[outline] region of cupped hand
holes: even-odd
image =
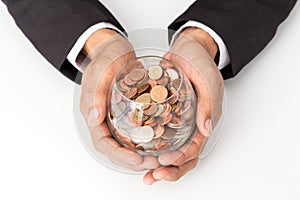
[[[203,148],[208,137],[210,137],[212,133],[213,127],[215,127],[222,113],[222,105],[224,90],[224,84],[223,79],[213,59],[217,52],[218,48],[214,40],[207,33],[200,29],[196,28],[189,28],[184,30],[176,40],[170,51],[165,56],[165,58],[169,59],[179,66],[190,81],[197,95],[197,106],[196,123],[197,127],[193,136],[187,143],[178,150],[164,153],[159,156],[158,160],[161,165],[162,166],[157,169],[149,171],[144,177],[144,182],[147,184],[152,184],[160,180],[175,181],[183,176],[197,165],[199,156]]]
[[[91,36],[90,40],[87,41],[84,49],[91,61],[86,68],[82,80],[82,92],[80,105],[81,111],[86,121],[96,150],[105,155],[114,163],[120,166],[136,171],[141,171],[149,169],[155,169],[160,165],[155,157],[143,157],[136,153],[121,146],[113,137],[106,122],[107,108],[107,102],[113,82],[119,69],[130,60],[135,58],[135,54],[131,45],[124,37],[112,30],[107,29],[102,29]]]

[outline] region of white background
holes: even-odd
[[[122,174],[109,169],[96,162],[86,151],[81,144],[75,129],[72,109],[74,84],[62,76],[38,54],[16,26],[6,10],[5,6],[0,3],[0,27],[1,31],[0,44],[1,65],[0,92],[0,121],[1,125],[0,152],[0,199],[135,199],[184,199],[188,197],[194,199],[300,199],[300,128],[299,124],[300,102],[299,54],[300,36],[300,9],[298,4],[290,17],[280,28],[275,38],[268,47],[233,80],[226,81],[227,97],[227,118],[222,137],[212,154],[199,164],[197,168],[176,183],[161,182],[152,186],[143,185],[141,176]],[[104,0],[105,4],[128,30],[144,28],[165,28],[194,1],[155,0],[149,1],[127,0]]]

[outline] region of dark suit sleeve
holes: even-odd
[[[191,5],[187,11],[180,16],[169,26],[170,32],[170,36],[185,23],[190,20],[194,20],[202,23],[213,29],[223,40],[228,49],[231,60],[231,64],[227,66],[221,71],[225,79],[233,77],[261,51],[274,36],[278,27],[283,20],[286,19],[296,2],[296,0],[214,0],[198,0]]]
[[[67,77],[74,81],[78,72],[67,60],[66,57],[76,41],[84,31],[94,24],[101,22],[110,22],[122,31],[124,31],[122,27],[108,10],[97,0],[1,0],[6,4],[9,11],[15,20],[16,23],[26,36],[33,44],[40,53],[56,68]]]

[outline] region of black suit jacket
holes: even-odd
[[[210,27],[223,39],[228,49],[231,60],[231,64],[223,69],[222,73],[225,79],[233,77],[263,49],[274,36],[279,25],[289,14],[297,0],[198,0],[190,6],[188,10],[180,16],[169,26],[170,32],[170,37],[182,25],[189,20],[193,20],[201,22]],[[96,23],[103,22],[110,22],[124,32],[122,27],[110,12],[97,0],[1,0],[6,4],[9,11],[14,18],[16,23],[41,54],[57,69],[63,74],[74,81],[79,72],[67,61],[66,57],[76,41],[85,30]]]

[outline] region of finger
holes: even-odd
[[[190,161],[191,160],[198,158],[204,146],[207,139],[207,138],[202,135],[197,129],[193,137],[185,144],[179,149],[176,151],[172,151],[161,154],[158,159],[159,163],[164,166],[172,165],[177,166],[183,165],[185,163]]]
[[[211,121],[213,104],[212,101],[212,97],[207,84],[204,80],[205,80],[201,71],[197,67],[197,65],[203,65],[206,63],[196,63],[199,62],[196,58],[193,64],[188,60],[192,60],[191,55],[195,54],[195,52],[189,52],[192,50],[188,49],[186,50],[181,50],[179,54],[179,52],[168,52],[165,56],[165,58],[170,59],[178,65],[194,87],[197,97],[197,110],[196,121],[197,125],[201,132],[204,136],[208,137],[212,134]],[[186,52],[187,51],[191,54],[185,56]]]
[[[115,79],[116,75],[121,67],[127,62],[132,59],[136,57],[134,52],[128,48],[124,48],[121,52],[115,52],[115,49],[106,49],[107,53],[104,55],[100,54],[99,57],[102,58],[92,62],[87,68],[83,77],[82,86],[83,89],[81,97],[81,110],[83,115],[87,121],[94,109],[96,109],[99,113],[98,118],[94,119],[95,123],[98,122],[98,124],[103,122],[105,118],[106,112],[106,105],[107,101],[110,96],[111,88]],[[109,45],[112,46],[113,44]]]
[[[143,180],[146,185],[151,185],[158,181],[158,180],[153,177],[153,170],[152,170],[148,172],[144,175]]]
[[[141,165],[144,169],[148,169],[149,170],[158,168],[160,165],[160,163],[159,163],[157,158],[155,157],[149,156],[145,156],[144,158],[143,156],[143,161]]]
[[[142,166],[143,159],[140,155],[135,152],[125,148],[120,145],[112,136],[108,128],[106,123],[102,123],[100,126],[94,127],[89,127],[89,129],[94,146],[97,151],[105,155],[114,163],[120,166],[131,169],[137,171],[141,171],[147,169]]]
[[[110,87],[106,87],[111,85],[113,81],[108,79],[111,78],[106,75],[104,75],[100,78],[101,77],[91,77],[91,79],[97,79],[95,80],[89,80],[91,81],[87,85],[83,85],[83,88],[81,98],[81,111],[85,119],[90,125],[95,126],[103,122],[106,114],[106,108],[107,96],[109,93]]]
[[[198,158],[194,159],[181,166],[177,166],[163,167],[153,171],[153,178],[157,180],[173,181],[177,181],[178,180],[183,176],[194,168],[195,168],[198,162]]]

